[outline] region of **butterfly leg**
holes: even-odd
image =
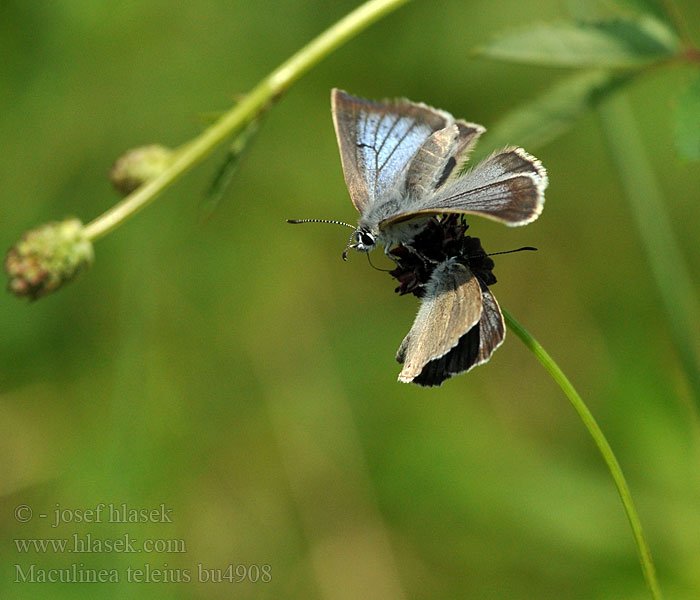
[[[431,258],[423,253],[412,245],[410,244],[402,244],[410,253],[416,257],[421,260],[425,268],[432,271],[432,269],[442,261]]]

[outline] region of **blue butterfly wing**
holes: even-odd
[[[449,113],[405,100],[383,103],[370,101],[353,96],[335,88],[332,92],[332,111],[345,179],[353,203],[361,215],[365,215],[375,204],[382,201],[387,191],[395,185],[400,177],[404,177],[410,161],[431,134],[453,123],[454,119]]]

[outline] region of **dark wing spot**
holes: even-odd
[[[435,190],[442,186],[453,170],[456,164],[456,160],[453,156],[448,159],[446,164],[440,177],[435,185]]]

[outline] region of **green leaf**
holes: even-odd
[[[648,263],[657,286],[657,290],[666,310],[666,320],[671,338],[677,349],[677,357],[686,375],[690,393],[700,403],[700,348],[697,342],[700,331],[700,299],[697,292],[695,273],[685,258],[687,251],[678,242],[661,185],[655,171],[654,161],[644,144],[642,134],[643,127],[637,123],[633,114],[631,101],[623,94],[618,94],[601,104],[599,112],[603,132],[610,150],[610,154],[631,209],[630,214],[646,253]],[[695,111],[696,121],[700,113]]]
[[[562,23],[540,24],[501,37],[477,50],[477,54],[500,60],[551,66],[573,67],[638,68],[673,55],[679,50],[679,40],[670,28],[656,19],[646,16],[634,19],[616,19],[593,23]]]
[[[663,3],[658,0],[566,0],[566,6],[569,14],[575,18],[586,20],[620,17],[626,17],[632,14],[640,14],[653,16],[672,27],[671,23]]]
[[[473,158],[477,159],[486,156],[491,152],[507,145],[517,144],[529,149],[545,144],[571,128],[584,112],[596,105],[598,101],[628,79],[607,71],[595,70],[580,72],[566,78],[536,99],[517,108],[503,118],[487,131]]]
[[[655,0],[618,0],[616,4],[620,4],[622,9],[626,8],[653,15],[661,21],[668,23],[670,23],[667,12],[662,2]]]
[[[675,139],[678,152],[684,158],[692,160],[700,160],[700,76],[697,76],[679,98],[676,111],[675,134]]]
[[[217,209],[230,186],[240,161],[259,129],[261,116],[250,122],[243,131],[238,134],[230,145],[224,161],[218,169],[206,193],[205,198],[201,206],[202,220],[208,220]]]

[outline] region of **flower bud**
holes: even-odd
[[[162,173],[171,163],[174,151],[166,147],[159,145],[148,145],[127,151],[117,159],[109,173],[109,177],[114,187],[125,196],[129,194],[146,182],[151,180]]]
[[[89,239],[85,236],[83,224],[77,218],[68,218],[62,221],[48,223],[25,233],[20,240],[8,251],[4,263],[4,268],[9,278],[8,290],[18,297],[25,297],[34,300],[53,292],[72,280],[84,268],[92,264],[94,257],[93,248]]]

